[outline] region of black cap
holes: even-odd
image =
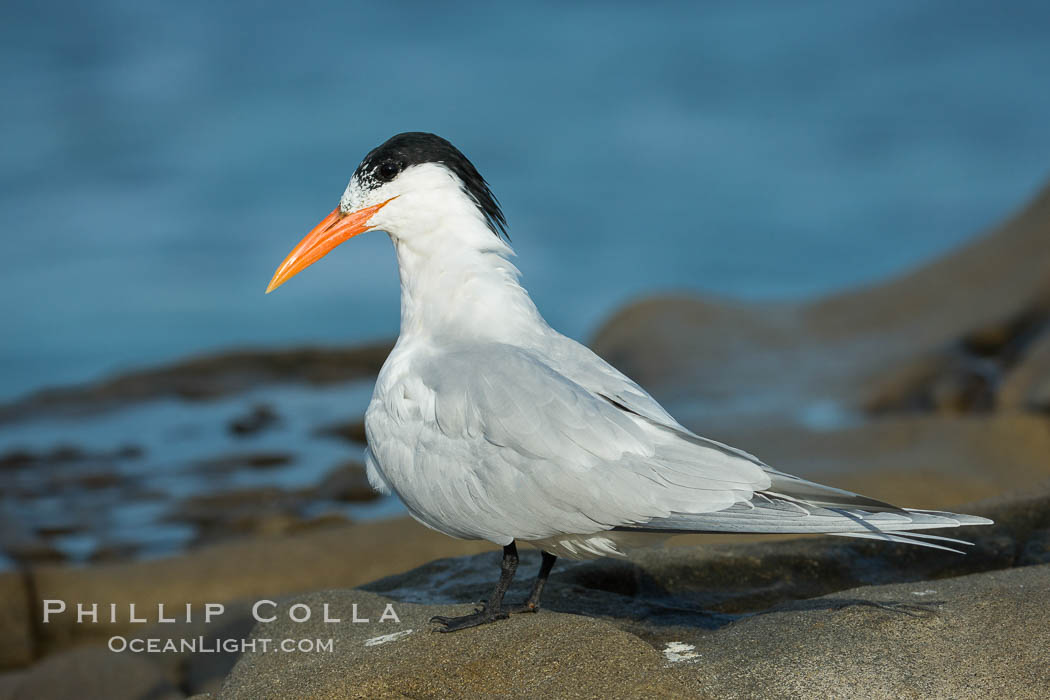
[[[506,220],[498,202],[487,183],[474,166],[452,143],[432,133],[420,132],[406,132],[394,136],[367,154],[353,175],[362,185],[367,186],[371,182],[378,186],[393,179],[407,167],[427,163],[441,163],[459,178],[465,191],[473,200],[484,216],[489,227],[496,235],[509,239],[506,230]]]

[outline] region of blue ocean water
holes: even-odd
[[[754,299],[802,298],[885,278],[957,246],[1022,203],[1050,173],[1050,6],[1045,3],[923,2],[456,4],[455,8],[424,2],[164,3],[100,0],[89,3],[4,3],[0,25],[0,222],[3,268],[0,278],[0,397],[229,346],[354,342],[397,334],[398,289],[393,251],[382,234],[359,237],[270,297],[262,294],[273,270],[295,242],[334,205],[361,155],[396,131],[429,129],[450,139],[473,159],[504,203],[525,281],[548,321],[583,339],[622,302],[658,290],[685,290]]]

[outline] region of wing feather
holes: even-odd
[[[422,414],[421,440],[429,454],[415,456],[445,474],[432,499],[441,502],[440,510],[447,511],[457,499],[467,499],[491,517],[487,527],[525,539],[537,539],[558,534],[594,532],[646,521],[682,510],[694,512],[718,510],[752,497],[756,489],[768,487],[770,478],[755,463],[706,445],[682,440],[662,426],[618,407],[552,368],[535,355],[515,346],[495,344],[458,348],[413,365],[414,374],[433,398],[432,420]]]
[[[779,472],[748,453],[697,435],[678,423],[650,395],[584,347],[558,335],[560,339],[542,353],[500,343],[451,345],[436,353],[416,354],[396,385],[377,392],[366,420],[369,431],[369,476],[376,485],[396,491],[417,520],[450,535],[508,544],[512,539],[556,541],[559,536],[592,534],[610,530],[645,532],[780,532],[854,535],[936,546],[917,535],[903,536],[901,531],[988,523],[983,518],[930,511],[907,511],[883,502]]]

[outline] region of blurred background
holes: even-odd
[[[527,286],[553,326],[582,339],[624,301],[655,290],[683,289],[751,299],[808,297],[890,276],[951,248],[1019,205],[1045,178],[1050,147],[1050,8],[1043,2],[1012,3],[1009,14],[983,2],[607,3],[491,8],[485,3],[448,8],[429,3],[146,3],[103,0],[89,3],[6,3],[0,30],[0,88],[3,92],[0,215],[7,264],[0,286],[4,339],[0,353],[0,392],[7,399],[44,385],[91,379],[105,373],[230,346],[359,341],[396,336],[399,287],[390,243],[380,234],[358,239],[275,296],[261,296],[273,270],[296,241],[333,207],[362,155],[396,132],[425,129],[449,138],[474,160],[504,204]]]
[[[382,233],[358,238],[270,297],[262,292],[284,254],[335,204],[362,155],[389,136],[405,130],[431,130],[455,142],[486,176],[505,208],[524,281],[552,326],[586,342],[624,302],[669,290],[754,302],[801,302],[890,278],[957,247],[1023,205],[1047,178],[1050,149],[1050,4],[1013,2],[1008,13],[986,2],[553,3],[546,6],[393,2],[161,3],[101,0],[89,3],[5,2],[0,30],[1,221],[5,268],[0,280],[0,399],[9,403],[44,387],[71,385],[227,349],[382,343],[397,336],[399,290],[391,245]],[[372,388],[367,378],[347,385],[255,387],[205,404],[164,397],[105,413],[82,401],[76,418],[10,409],[0,430],[3,473],[2,522],[8,563],[42,558],[73,561],[170,553],[215,531],[237,529],[214,513],[264,503],[287,519],[366,518],[399,512],[395,503],[361,497],[359,420]]]

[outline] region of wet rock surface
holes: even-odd
[[[19,421],[38,415],[83,415],[147,400],[175,397],[186,400],[205,400],[240,392],[269,384],[299,382],[320,386],[370,377],[377,374],[393,343],[385,342],[346,348],[302,348],[279,350],[249,350],[224,352],[192,358],[178,363],[115,376],[90,385],[44,390],[0,407],[0,422]]]
[[[202,473],[209,474],[220,472],[231,472],[243,469],[271,469],[286,466],[292,463],[293,457],[287,453],[273,452],[257,452],[253,453],[239,453],[222,455],[197,462],[193,467]]]
[[[329,390],[274,389],[266,395],[273,402],[263,402],[258,395],[218,400],[198,405],[179,401],[147,403],[89,418],[56,418],[0,426],[0,490],[7,498],[0,502],[0,566],[65,561],[81,563],[163,555],[226,538],[293,531],[357,517],[361,505],[368,504],[367,516],[397,512],[392,499],[376,503],[378,495],[370,488],[358,461],[364,447],[314,435],[329,418],[328,404],[342,404],[346,395],[363,410],[365,385],[338,385]],[[278,420],[275,405],[281,405],[290,414]]]
[[[346,421],[326,425],[319,429],[316,434],[321,436],[341,439],[356,444],[365,445],[367,441],[365,426],[363,419],[353,419]]]
[[[370,485],[367,478],[365,467],[360,461],[348,461],[330,471],[317,486],[308,493],[313,497],[321,500],[336,501],[362,502],[376,499],[380,496]]]
[[[241,436],[249,436],[259,433],[272,427],[278,423],[280,419],[276,411],[271,407],[265,404],[260,404],[255,406],[248,412],[231,420],[228,426],[231,433]]]
[[[13,449],[0,456],[0,490],[7,498],[0,506],[0,552],[15,562],[24,564],[66,560],[71,553],[62,543],[72,543],[90,527],[89,523],[96,518],[106,502],[138,496],[135,479],[126,477],[125,471],[144,457],[144,448],[131,444],[104,450],[93,450],[69,444],[61,444],[46,450]]]
[[[195,543],[212,542],[238,535],[253,534],[276,534],[290,531],[303,524],[305,520],[298,515],[302,505],[302,499],[296,494],[272,487],[257,487],[197,496],[183,501],[170,516],[174,521],[190,523],[196,527]]]

